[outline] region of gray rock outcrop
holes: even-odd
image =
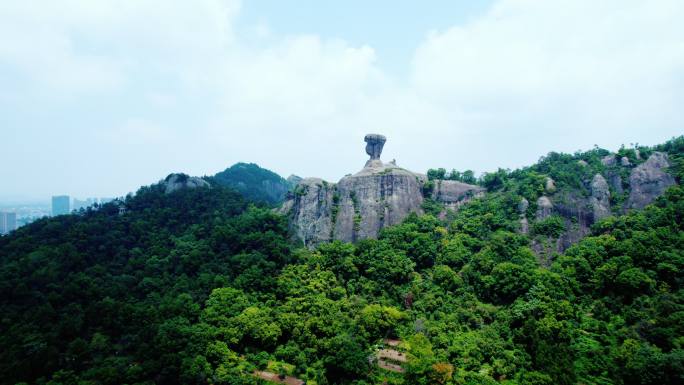
[[[601,162],[604,166],[608,167],[616,165],[617,162],[616,157],[614,154],[604,156],[601,160]]]
[[[365,137],[366,152],[370,157],[363,169],[356,174],[343,177],[338,183],[334,184],[315,178],[304,178],[295,188],[290,199],[281,206],[280,212],[289,214],[294,233],[309,247],[331,240],[339,240],[353,242],[363,239],[377,237],[382,228],[400,223],[411,213],[423,214],[424,192],[427,180],[425,175],[412,172],[397,166],[396,162],[384,163],[379,159],[386,139],[383,135],[372,134]],[[443,204],[445,208],[457,209],[460,205],[485,191],[481,187],[454,181],[435,181],[430,198]]]
[[[675,184],[674,178],[665,170],[670,166],[667,154],[660,152],[654,152],[645,162],[633,169],[629,177],[630,193],[625,206],[626,209],[640,209],[651,203],[654,199],[663,194],[666,189]]]
[[[527,210],[529,207],[529,201],[523,197],[520,201],[518,205],[519,221],[520,226],[520,230],[522,234],[529,234],[529,223],[526,216]]]
[[[542,220],[546,218],[552,214],[553,210],[553,205],[548,197],[544,196],[540,196],[537,201],[537,207],[536,216],[537,220]]]
[[[293,174],[286,179],[289,184],[294,187],[295,186],[300,183],[303,179],[303,178]]]
[[[210,187],[209,183],[203,179],[198,177],[191,177],[185,174],[178,173],[174,173],[167,176],[161,183],[166,194],[182,189],[187,188]]]
[[[593,178],[590,186],[591,192],[591,196],[589,199],[593,214],[593,221],[597,221],[610,215],[611,215],[610,202],[610,195],[609,186],[604,177],[600,174],[596,174]]]
[[[445,205],[445,208],[455,210],[474,197],[480,196],[484,193],[485,189],[480,187],[456,181],[448,180],[436,180],[434,186],[431,196],[432,199]]]

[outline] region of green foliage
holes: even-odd
[[[535,221],[532,226],[532,233],[535,235],[540,235],[554,238],[558,238],[566,229],[566,225],[564,219],[558,215],[552,215],[542,220]]]
[[[383,229],[377,238],[352,244],[335,241],[311,250],[294,248],[285,219],[266,208],[253,205],[236,192],[216,185],[209,189],[186,189],[166,195],[159,186],[144,187],[123,202],[128,212],[121,216],[115,203],[81,213],[40,220],[0,240],[0,384],[263,384],[251,374],[257,369],[300,378],[311,384],[633,384],[672,384],[684,382],[684,236],[684,188],[674,187],[646,209],[610,217],[592,226],[591,234],[553,259],[549,267],[541,266],[532,250],[540,236],[556,238],[565,230],[567,220],[555,215],[532,223],[531,237],[520,233],[518,205],[523,197],[531,203],[527,215],[535,211],[534,203],[541,194],[578,193],[602,165],[603,149],[569,155],[551,153],[529,168],[485,174],[479,182],[491,191],[482,198],[474,199],[443,221],[432,215],[410,215],[403,223]],[[400,349],[408,358],[402,374],[380,370],[373,359],[386,337],[402,339]],[[676,161],[671,170],[677,176],[683,139],[677,138],[658,148]],[[464,181],[473,174],[435,170],[430,184],[446,178]],[[555,179],[559,192],[546,191],[546,177]],[[620,149],[620,154],[638,162],[633,149]],[[642,157],[652,149],[639,147]]]
[[[282,202],[285,198],[288,191],[294,188],[289,182],[277,174],[252,163],[236,163],[236,164],[213,176],[211,180],[220,185],[232,188],[240,192],[248,199],[254,201],[275,204]]]

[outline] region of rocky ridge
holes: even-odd
[[[536,201],[537,208],[534,220],[540,222],[556,214],[565,221],[565,229],[558,238],[538,237],[533,238],[532,247],[543,262],[551,260],[553,254],[562,252],[585,236],[589,234],[591,225],[602,219],[612,215],[623,214],[630,210],[643,208],[665,192],[667,188],[675,184],[675,179],[666,171],[670,164],[667,154],[660,152],[654,152],[642,163],[636,166],[626,157],[619,158],[613,154],[605,156],[601,161],[604,172],[595,174],[587,186],[587,191],[548,191]],[[525,214],[527,204],[520,202],[520,231],[526,234],[530,232],[531,222]],[[628,194],[623,204],[616,205],[610,202]],[[623,179],[622,174],[629,174],[627,184]]]
[[[411,213],[423,214],[422,206],[425,199],[429,197],[443,204],[444,210],[457,208],[465,202],[484,191],[481,187],[454,181],[438,181],[429,193],[425,187],[428,180],[424,174],[416,173],[397,166],[395,162],[385,163],[379,159],[386,139],[383,135],[371,134],[365,137],[366,152],[370,157],[363,169],[353,175],[344,176],[337,184],[330,183],[318,178],[306,178],[300,181],[289,198],[280,208],[280,212],[289,215],[295,235],[308,246],[313,246],[319,243],[334,240],[353,242],[363,239],[376,238],[382,228],[400,223]]]

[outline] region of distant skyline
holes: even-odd
[[[215,0],[183,1],[151,0],[49,0],[8,2],[0,7],[0,138],[4,162],[0,169],[0,202],[49,201],[54,194],[87,197],[121,196],[176,172],[210,176],[239,161],[256,163],[282,175],[317,176],[335,182],[345,174],[357,172],[365,162],[363,135],[380,132],[388,137],[382,159],[418,172],[437,167],[481,172],[529,165],[550,151],[574,152],[598,146],[612,150],[635,143],[652,146],[684,133],[684,2],[677,0],[636,1],[542,0],[325,2],[305,0],[295,2]]]

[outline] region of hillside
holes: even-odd
[[[240,192],[249,200],[260,202],[265,202],[271,204],[277,204],[283,201],[287,193],[292,187],[288,181],[277,174],[269,170],[252,163],[237,163],[223,171],[216,174],[210,179],[223,186],[229,187]]]
[[[187,176],[169,176],[161,183],[140,189],[134,196],[80,213],[40,220],[0,240],[0,384],[258,384],[265,378],[311,384],[663,384],[684,382],[684,294],[682,290],[684,261],[684,188],[675,184],[643,209],[626,207],[631,192],[610,193],[610,213],[591,225],[584,236],[561,250],[546,247],[578,225],[559,208],[560,197],[569,196],[589,202],[595,175],[617,171],[623,179],[658,151],[670,157],[667,172],[680,184],[684,175],[684,136],[652,148],[639,148],[639,157],[624,148],[616,153],[632,162],[626,167],[601,162],[611,153],[599,149],[577,154],[549,154],[534,165],[520,170],[499,170],[472,181],[470,173],[427,172],[430,183],[447,179],[479,185],[488,192],[446,212],[426,192],[422,215],[409,214],[401,224],[381,228],[377,238],[348,243],[333,241],[309,250],[292,241],[286,218],[221,185],[186,184],[169,190],[169,182],[188,181]],[[537,217],[537,201],[544,195],[555,204],[546,217]],[[522,214],[528,221],[528,232],[522,231]],[[530,205],[521,210],[522,197]]]

